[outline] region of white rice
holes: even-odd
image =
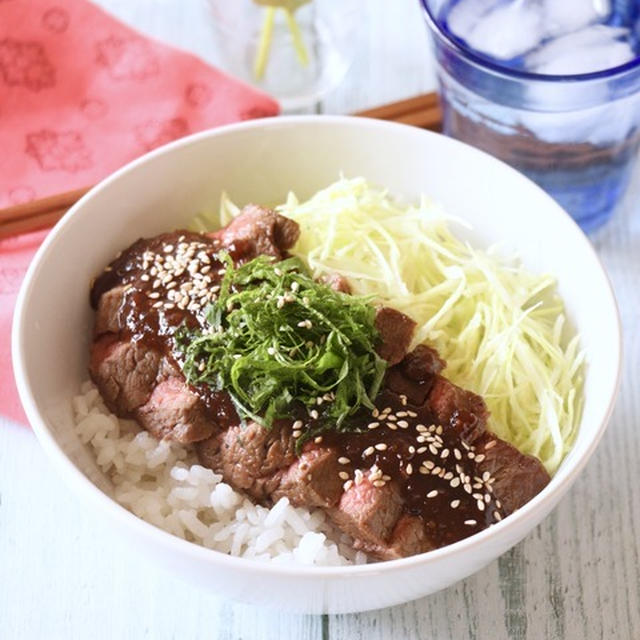
[[[346,536],[337,534],[321,510],[309,510],[292,507],[286,498],[282,498],[271,508],[255,505],[247,498],[222,481],[222,476],[198,464],[194,452],[188,447],[157,440],[132,421],[119,419],[107,410],[95,386],[89,381],[82,386],[81,393],[72,400],[77,435],[95,454],[97,464],[113,483],[115,499],[140,518],[181,538],[227,554],[266,561],[312,565],[341,565],[366,562],[365,553],[353,551]]]

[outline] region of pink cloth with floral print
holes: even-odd
[[[276,115],[279,107],[272,99],[213,68],[191,55],[144,37],[85,0],[0,0],[0,208],[93,184],[132,159],[164,143],[205,128],[251,118]],[[0,414],[25,422],[15,389],[10,360],[10,327],[15,297],[28,263],[46,232],[0,241]]]

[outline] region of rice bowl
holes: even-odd
[[[41,440],[73,484],[99,509],[110,514],[119,530],[161,562],[213,589],[223,584],[228,596],[304,611],[349,611],[386,606],[432,592],[480,568],[520,539],[554,506],[591,454],[605,426],[617,387],[619,363],[619,332],[616,309],[608,283],[591,248],[572,222],[548,197],[508,167],[458,143],[428,133],[389,124],[343,118],[295,118],[230,127],[197,135],[158,151],[123,169],[80,202],[49,237],[28,273],[16,313],[14,343],[16,375],[25,408]],[[85,294],[80,283],[125,242],[183,223],[226,188],[236,200],[279,201],[290,188],[307,195],[331,180],[339,169],[366,177],[410,198],[427,191],[456,214],[474,222],[475,241],[483,247],[501,238],[518,251],[529,268],[555,273],[570,316],[584,340],[589,365],[585,382],[585,408],[576,443],[546,490],[506,521],[469,539],[434,552],[377,566],[283,568],[224,556],[172,538],[125,512],[88,480],[89,476],[113,495],[113,488],[79,443],[68,415],[60,411],[60,401],[76,393],[86,375],[86,358],[78,339],[91,319],[81,310]],[[382,145],[404,159],[399,167],[383,166],[370,152]],[[235,156],[261,169],[249,184],[233,170]],[[46,316],[46,309],[61,308],[72,310],[67,321]],[[465,166],[466,191],[462,194],[455,178],[461,166]],[[115,200],[121,204],[107,223],[101,215]],[[270,589],[252,588],[252,575],[268,581]],[[104,240],[92,250],[81,239],[96,236]],[[67,362],[58,376],[50,374],[55,362]],[[319,152],[312,162],[304,151],[311,144]],[[263,161],[275,144],[282,153]],[[510,214],[517,207],[522,215],[517,221]],[[481,213],[476,210],[478,200],[487,204]],[[32,318],[51,318],[48,323],[32,322]],[[69,251],[76,255],[72,264],[68,261]]]

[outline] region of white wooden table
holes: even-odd
[[[609,429],[588,468],[554,513],[517,547],[474,576],[436,595],[390,609],[355,615],[313,617],[292,615],[235,604],[182,582],[132,555],[130,550],[103,530],[101,521],[85,511],[50,466],[29,428],[0,419],[0,639],[210,638],[215,640],[265,638],[305,640],[366,638],[370,640],[424,638],[487,639],[640,639],[640,439],[639,428],[640,300],[640,207],[629,197],[625,212],[593,239],[616,287],[625,329],[625,374],[621,396]],[[416,0],[395,1],[368,0],[365,46],[348,79],[320,105],[323,112],[346,113],[435,88],[431,56]],[[216,61],[203,0],[100,0],[100,4],[142,30]]]

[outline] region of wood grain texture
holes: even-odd
[[[442,592],[402,606],[361,614],[323,617],[297,616],[226,602],[223,597],[204,593],[149,564],[104,530],[101,517],[91,513],[61,481],[29,430],[0,418],[0,636],[1,640],[83,638],[250,640],[385,640],[392,639],[477,640],[637,640],[640,636],[640,394],[640,290],[640,203],[638,189],[626,199],[625,211],[593,240],[610,274],[618,296],[625,332],[625,369],[622,392],[608,431],[589,465],[554,513],[520,544],[480,572]],[[368,23],[363,51],[344,84],[323,102],[323,112],[348,113],[435,89],[435,83],[426,36],[416,2],[368,1]],[[204,0],[102,0],[98,1],[138,28],[215,61]]]

